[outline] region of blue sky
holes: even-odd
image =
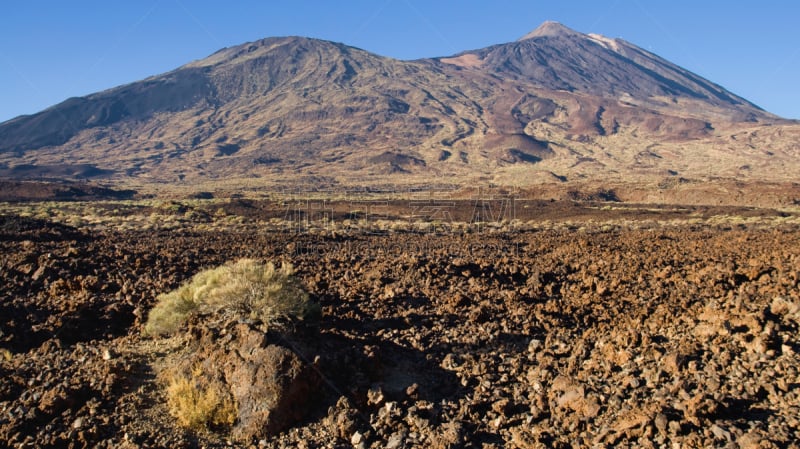
[[[515,40],[546,20],[556,20],[578,31],[620,37],[660,55],[723,86],[771,112],[800,120],[800,38],[796,30],[800,21],[800,3],[795,0],[728,1],[640,0],[586,1],[558,0],[431,1],[415,0],[332,1],[180,0],[73,0],[68,2],[45,0],[9,0],[0,7],[0,121],[36,112],[73,96],[81,96],[168,71],[190,61],[204,57],[221,48],[272,36],[299,35],[343,42],[381,55],[404,59],[450,55],[457,52]]]

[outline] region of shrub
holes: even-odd
[[[174,291],[159,296],[156,306],[151,310],[144,330],[151,335],[171,334],[177,331],[192,313],[220,315],[258,320],[269,326],[285,318],[294,318],[303,319],[316,311],[307,294],[293,274],[293,266],[284,263],[279,270],[271,263],[265,264],[252,259],[241,260],[197,273],[192,279]]]
[[[235,423],[238,413],[234,402],[230,394],[224,391],[222,387],[209,386],[202,388],[199,383],[193,379],[182,376],[176,376],[169,379],[166,390],[168,410],[177,420],[179,425],[193,429],[200,429],[210,425],[217,426],[230,426]]]

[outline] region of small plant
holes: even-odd
[[[297,279],[293,275],[294,271],[292,265],[284,264],[278,269],[271,263],[265,264],[252,259],[241,260],[197,273],[190,281],[173,291],[159,296],[158,302],[149,315],[144,331],[151,335],[174,334],[192,313],[233,315],[242,318],[257,320],[269,325],[285,318],[304,318],[315,312],[315,307]]]
[[[177,419],[179,425],[193,429],[199,429],[209,426],[223,427],[233,425],[237,418],[238,412],[235,404],[230,394],[224,391],[222,387],[208,386],[204,388],[194,379],[178,375],[168,379],[166,391],[168,411]]]

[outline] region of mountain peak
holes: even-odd
[[[518,40],[518,41],[522,41],[539,37],[573,36],[580,35],[582,34],[558,22],[552,21],[546,21],[538,27]]]
[[[527,164],[539,164],[529,182],[606,181],[625,177],[638,184],[661,185],[662,176],[674,172],[689,179],[708,177],[708,168],[699,162],[717,156],[719,147],[732,148],[730,155],[716,167],[722,173],[783,180],[798,172],[796,160],[790,159],[792,140],[770,146],[770,160],[758,149],[765,140],[724,136],[747,135],[756,124],[778,124],[783,122],[710,81],[624,41],[577,32],[555,22],[545,22],[519,42],[503,43],[442,58],[404,61],[383,57],[339,43],[302,37],[274,37],[231,47],[167,73],[65,102],[30,116],[0,124],[0,177],[105,176],[109,170],[134,182],[188,182],[263,177],[266,186],[311,182],[328,186],[378,182],[426,185],[473,183],[498,170],[495,180],[517,184],[519,173],[528,173]],[[702,158],[683,151],[691,151],[709,151]],[[87,172],[86,160],[98,164]]]

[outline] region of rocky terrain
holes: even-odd
[[[337,43],[299,37],[270,38],[228,48],[164,74],[80,98],[72,98],[39,113],[0,123],[0,176],[16,179],[103,179],[125,188],[201,187],[205,190],[255,185],[277,188],[299,183],[317,186],[463,186],[477,183],[568,190],[587,183],[601,189],[612,183],[654,192],[664,183],[692,183],[712,195],[736,181],[750,195],[759,195],[764,185],[795,189],[800,129],[796,122],[778,118],[716,84],[623,40],[578,32],[549,21],[517,41],[442,57],[403,62]],[[679,205],[687,196],[677,195]]]
[[[684,217],[690,212],[674,210],[628,212],[591,203],[536,204],[540,227],[465,229],[330,230],[319,232],[274,232],[257,219],[263,213],[251,203],[230,203],[224,210],[239,217],[226,232],[206,229],[191,221],[171,230],[73,226],[6,213],[0,217],[0,349],[0,447],[99,447],[116,448],[237,447],[476,448],[613,447],[699,447],[794,448],[800,438],[800,353],[797,336],[800,323],[800,229],[795,221],[757,221],[789,216],[777,211],[703,209],[691,212],[702,220],[661,225],[645,217]],[[157,295],[174,289],[200,270],[244,257],[293,263],[301,282],[322,310],[316,321],[300,323],[292,335],[259,334],[271,343],[268,360],[295,360],[304,381],[288,398],[305,408],[291,421],[255,438],[221,428],[194,431],[179,426],[167,409],[160,372],[166,361],[199,342],[251,342],[246,354],[259,354],[252,325],[241,321],[211,332],[200,321],[187,324],[189,332],[169,338],[143,335],[143,325]],[[718,220],[720,214],[739,219]]]
[[[0,125],[0,448],[436,448],[658,447],[797,448],[800,440],[800,208],[800,125],[769,113],[718,85],[621,39],[580,33],[549,21],[517,41],[436,58],[400,62],[342,44],[298,37],[270,38],[225,49],[165,74],[63,103]],[[220,269],[195,291],[211,291],[223,274],[238,270],[263,277],[280,264],[284,287],[273,290],[302,300],[302,314],[253,313],[254,284],[236,284],[243,300],[201,307],[176,292],[176,307],[158,309],[167,294],[210,269]],[[154,310],[164,310],[163,323],[184,312],[170,327],[149,326]]]

